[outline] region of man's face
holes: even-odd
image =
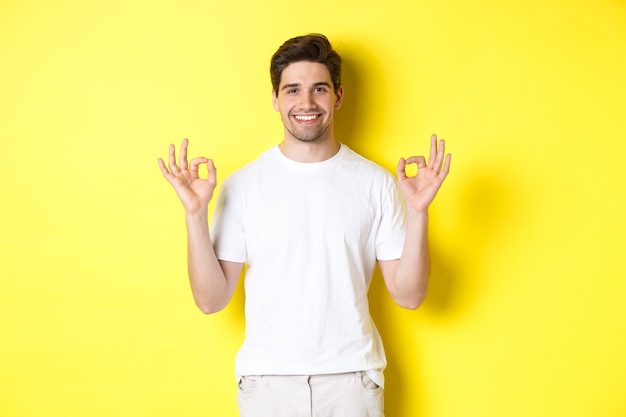
[[[334,111],[340,108],[343,95],[342,87],[335,93],[329,71],[324,64],[305,61],[301,61],[290,64],[283,70],[278,92],[273,91],[273,104],[276,111],[280,112],[286,135],[303,142],[309,142],[320,141],[327,138],[332,138],[332,127]]]

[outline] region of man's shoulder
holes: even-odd
[[[223,184],[227,184],[231,186],[238,183],[248,183],[250,179],[257,178],[264,165],[267,165],[267,161],[273,157],[274,150],[275,146],[262,152],[258,157],[251,161],[250,161],[232,172],[224,179]]]
[[[345,149],[345,160],[355,168],[359,170],[370,172],[372,174],[377,176],[388,177],[393,177],[390,171],[374,161],[356,152],[344,144],[343,146]]]
[[[248,174],[257,170],[269,159],[273,158],[274,150],[275,146],[262,152],[254,159],[246,163],[231,173],[229,177],[235,176],[244,175]]]

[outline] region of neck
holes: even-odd
[[[311,142],[303,142],[289,136],[286,136],[284,140],[278,145],[282,153],[288,158],[296,162],[309,163],[321,162],[331,158],[340,150],[340,144],[331,137],[322,140],[318,140]]]

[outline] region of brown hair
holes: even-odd
[[[334,91],[337,92],[341,84],[341,58],[337,52],[333,49],[329,41],[324,35],[312,33],[307,35],[295,37],[284,42],[272,56],[270,67],[270,73],[272,86],[277,96],[283,70],[289,65],[295,62],[306,61],[324,64],[328,68],[333,85]]]

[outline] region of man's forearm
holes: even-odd
[[[425,297],[427,289],[430,271],[430,256],[428,240],[428,213],[424,212],[415,212],[410,210],[407,214],[407,232],[404,245],[403,253],[398,262],[394,277],[396,294],[394,298],[396,302],[404,307],[414,309],[420,306]]]
[[[198,307],[205,313],[212,313],[220,310],[226,306],[232,294],[231,286],[217,258],[212,244],[208,226],[208,219],[206,211],[196,214],[186,214],[186,222],[188,238],[188,274],[194,299]]]

